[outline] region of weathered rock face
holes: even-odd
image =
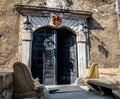
[[[99,66],[102,67],[108,68],[111,67],[115,67],[119,66],[120,63],[119,62],[120,57],[119,52],[120,54],[120,48],[118,35],[117,26],[117,21],[115,9],[115,2],[112,0],[97,0],[99,1],[93,0],[94,1],[90,0],[93,2],[88,2],[83,4],[85,5],[86,4],[89,9],[93,12],[93,17],[89,20],[90,22],[90,46],[90,60],[91,62],[95,62],[99,63]],[[85,6],[84,8],[86,8]]]
[[[90,35],[90,62],[96,62],[98,63],[100,67],[110,68],[111,67],[118,67],[120,63],[120,47],[118,35],[117,26],[117,18],[115,10],[115,1],[113,0],[73,0],[73,2],[72,9],[77,10],[85,10],[93,12],[93,17],[89,19],[90,32],[89,37]],[[12,65],[16,60],[17,62],[17,58],[16,54],[18,50],[19,32],[19,14],[15,11],[14,6],[15,4],[20,3],[20,0],[1,0],[0,3],[0,34],[2,34],[2,36],[0,39],[0,70],[10,70],[12,69]],[[37,7],[40,3],[40,0],[28,0],[29,1],[27,4],[28,5],[37,5]],[[25,3],[27,0],[22,0],[23,2],[21,3]]]
[[[0,33],[2,36],[0,39],[0,70],[10,70],[12,69],[12,65],[16,60],[16,55],[18,43],[18,39],[19,23],[19,14],[15,11],[14,6],[15,3],[16,5],[17,0],[1,0],[0,3]]]
[[[74,0],[74,5],[72,6],[76,9],[83,10],[87,10],[93,12],[93,14],[92,18],[89,19],[90,33],[90,62],[96,62],[98,63],[100,67],[110,68],[111,67],[118,67],[120,63],[119,61],[120,57],[120,47],[118,35],[117,24],[117,18],[115,5],[115,1],[113,0],[81,0],[78,4],[77,0]]]

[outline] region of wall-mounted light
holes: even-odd
[[[2,33],[1,35],[0,33],[0,39],[4,38],[3,37]]]
[[[88,33],[89,31],[89,26],[86,24],[84,24],[83,27],[83,31],[84,33]]]
[[[73,1],[71,0],[66,0],[67,4],[65,4],[69,7],[71,7],[72,4],[73,6]]]
[[[29,20],[28,16],[27,15],[26,20],[24,23],[24,29],[27,30],[31,30],[32,29],[32,25],[30,21]]]

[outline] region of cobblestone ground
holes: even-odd
[[[78,91],[73,90],[75,91],[64,92],[50,93],[49,93],[48,89],[45,89],[44,92],[44,99],[113,99],[115,98],[111,95],[103,95],[105,96],[102,95],[98,92],[83,90],[85,89],[80,88],[80,91],[76,90]],[[67,89],[69,87],[64,86],[64,89]],[[54,87],[50,87],[53,88],[54,90]]]

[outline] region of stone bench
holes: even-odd
[[[113,90],[112,91],[112,92],[114,95],[116,99],[120,99],[120,89],[115,89]]]
[[[14,99],[19,99],[30,98],[34,99],[35,98],[42,99],[44,94],[44,91],[45,87],[39,83],[39,79],[34,79],[32,76],[30,69],[24,64],[20,62],[17,62],[13,64],[13,71],[14,69],[13,78],[14,82],[13,83],[14,87],[13,88],[14,95],[13,96]]]
[[[105,93],[112,93],[112,89],[113,90],[117,88],[117,84],[115,84],[112,82],[108,80],[96,79],[88,79],[87,82],[87,84],[91,86],[94,90],[99,91],[100,91],[103,96]]]

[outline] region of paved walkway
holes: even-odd
[[[60,90],[64,88],[65,89],[69,88],[67,87],[69,86],[56,86],[58,87],[54,86],[50,86],[52,87],[48,86],[46,87],[47,89],[44,90],[44,99],[115,99],[111,96],[107,96],[109,95],[104,96],[103,97],[100,93],[92,91],[88,91],[82,88],[81,87],[79,91],[77,87],[76,91],[74,88],[74,90],[70,89],[68,89],[72,91],[65,90],[65,93],[64,90],[63,90],[59,92],[52,93],[50,94],[48,90],[49,90],[50,87],[51,88],[50,91],[53,87],[53,90],[59,88]]]

